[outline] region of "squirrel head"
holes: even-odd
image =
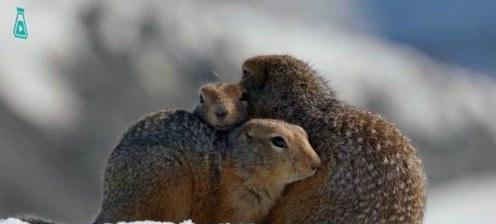
[[[309,143],[307,134],[303,128],[281,121],[269,119],[252,119],[230,132],[229,137],[229,141],[232,148],[233,157],[240,176],[248,183],[268,183],[283,185],[306,178],[315,174],[316,170],[320,165],[320,158]]]
[[[283,109],[285,114],[289,116],[298,116],[296,110],[295,105],[316,106],[318,108],[322,99],[334,99],[334,95],[331,90],[327,87],[327,83],[321,78],[317,76],[315,71],[306,63],[290,55],[264,55],[250,58],[245,61],[242,66],[242,78],[240,85],[244,87],[247,92],[246,96],[251,108],[251,113],[256,117],[269,117],[276,111]]]
[[[200,89],[200,97],[198,105],[195,109],[195,113],[201,117],[206,122],[217,130],[227,130],[247,120],[248,114],[248,104],[246,100],[245,92],[241,86],[237,84],[211,83],[202,86]]]

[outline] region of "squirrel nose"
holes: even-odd
[[[318,169],[321,165],[321,163],[320,159],[314,159],[311,164],[312,169],[314,170]]]
[[[222,108],[220,108],[215,111],[215,115],[219,118],[223,118],[227,116],[228,113],[226,109]]]

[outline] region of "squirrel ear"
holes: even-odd
[[[247,144],[253,141],[253,136],[250,130],[245,130],[247,129],[242,127],[237,129],[238,134],[237,132],[237,138],[238,143],[243,144]]]
[[[251,132],[252,131],[247,131],[246,133],[245,131],[246,140],[249,142],[251,142],[253,138],[253,136]]]
[[[258,89],[263,88],[268,80],[268,78],[266,68],[262,69],[254,70],[248,70],[244,67],[242,71],[243,73],[242,78],[240,84],[247,89]]]
[[[249,143],[251,142],[253,138],[250,132],[245,130],[241,130],[239,135],[238,137],[238,141],[241,143]]]

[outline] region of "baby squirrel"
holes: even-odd
[[[247,120],[248,116],[248,105],[245,92],[239,84],[212,83],[203,85],[200,89],[200,100],[194,111],[194,113],[201,117],[205,122],[209,124],[214,128],[221,131],[225,131],[230,129],[237,125],[238,125]]]
[[[109,158],[104,181],[105,191],[101,212],[94,223],[150,219],[165,221],[180,221],[188,219],[201,223],[236,222],[258,222],[264,219],[286,185],[313,175],[320,164],[320,159],[308,142],[306,132],[300,127],[280,121],[265,119],[253,119],[228,132],[216,132],[205,125],[209,125],[215,129],[225,131],[247,119],[248,106],[244,92],[238,84],[205,84],[200,90],[200,101],[194,112],[204,123],[188,112],[180,111],[163,111],[144,119],[131,128]],[[153,147],[150,152],[143,152],[150,148],[150,143]]]
[[[340,101],[322,78],[306,63],[289,55],[267,55],[254,57],[244,61],[242,69],[243,77],[240,84],[246,89],[246,98],[250,105],[250,117],[280,119],[303,127],[308,133],[310,142],[322,160],[322,166],[314,176],[288,186],[284,194],[271,211],[268,218],[268,223],[332,223],[336,224],[361,223],[397,223],[420,224],[423,218],[426,194],[425,187],[426,180],[421,161],[415,149],[393,124],[378,115],[348,105]]]

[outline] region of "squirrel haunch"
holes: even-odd
[[[280,121],[265,119],[253,119],[227,133],[217,132],[192,114],[184,111],[163,111],[145,118],[129,129],[118,146],[114,150],[109,157],[105,173],[104,188],[104,196],[101,211],[95,223],[139,220],[178,221],[189,219],[199,223],[238,222],[259,222],[266,216],[286,185],[313,175],[320,164],[320,160],[308,141],[306,133],[301,127]]]
[[[425,176],[420,158],[408,139],[400,133],[394,125],[377,115],[345,104],[339,101],[323,79],[317,76],[315,71],[304,62],[288,55],[255,56],[245,61],[242,68],[243,77],[240,83],[247,91],[247,99],[250,105],[250,116],[279,119],[302,126],[308,133],[310,142],[320,156],[323,164],[315,176],[289,185],[281,199],[274,207],[268,217],[269,223],[422,223],[426,196],[425,189]]]
[[[245,92],[239,84],[210,83],[203,85],[200,89],[200,100],[194,111],[194,113],[201,117],[206,122],[214,128],[218,130],[228,130],[239,124],[247,120],[248,116],[248,104],[245,98]]]

